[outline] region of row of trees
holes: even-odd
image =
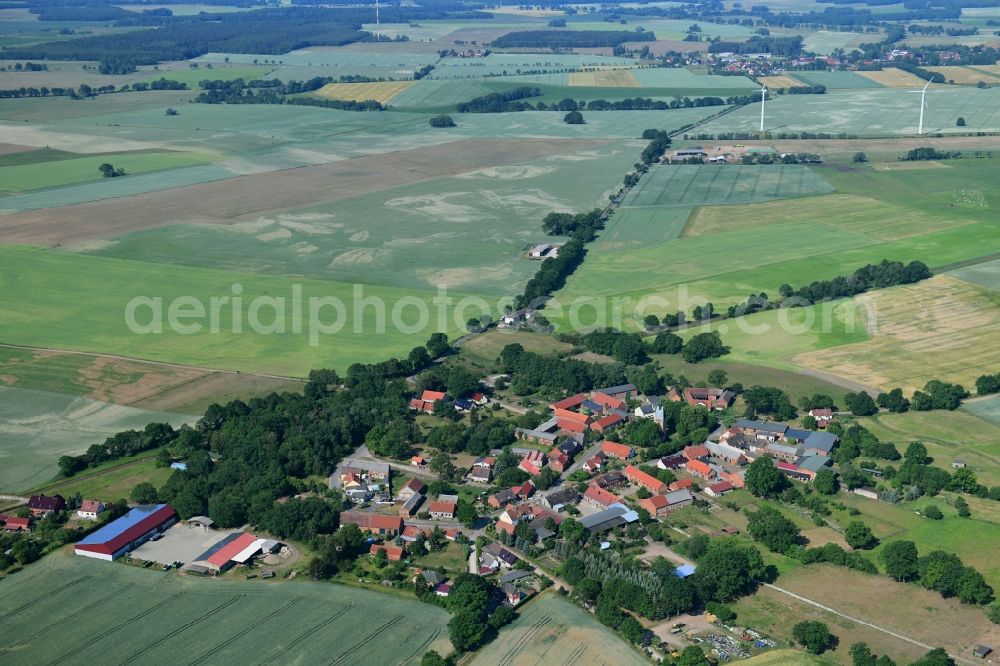
[[[560,49],[573,48],[616,47],[624,42],[655,41],[655,35],[649,31],[575,30],[569,31],[553,30],[514,31],[492,40],[492,46],[498,48],[545,48]]]
[[[936,380],[932,380],[925,384],[924,389],[915,391],[910,400],[905,397],[901,388],[895,388],[887,392],[880,393],[873,399],[867,392],[849,393],[845,396],[845,404],[854,416],[868,416],[876,414],[882,408],[894,413],[903,413],[912,409],[916,411],[946,410],[953,411],[959,407],[963,399],[969,397],[969,393],[962,385]]]

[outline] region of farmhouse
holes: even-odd
[[[815,409],[809,410],[808,414],[814,418],[820,428],[826,428],[829,423],[833,420],[834,416],[833,409]]]
[[[78,542],[74,548],[74,554],[109,561],[114,560],[142,544],[152,536],[165,530],[177,521],[177,514],[168,503],[135,507],[123,516],[97,530]]]
[[[688,405],[704,407],[711,410],[724,410],[730,407],[735,398],[735,394],[727,389],[690,387],[683,390],[683,399]]]
[[[530,479],[523,484],[516,486],[512,486],[510,489],[512,493],[516,496],[518,500],[523,500],[529,498],[534,493],[535,487]]]
[[[670,484],[669,483],[668,490],[671,492],[692,487],[693,485],[693,479],[689,477],[678,479]]]
[[[446,400],[446,393],[437,391],[424,390],[419,398],[415,398],[410,401],[410,407],[415,410],[427,413],[434,413],[434,403],[439,400]]]
[[[49,496],[42,494],[30,496],[27,506],[32,515],[36,517],[40,517],[56,511],[60,511],[66,508],[65,500],[61,495]]]
[[[5,531],[16,532],[30,532],[32,519],[31,517],[24,517],[8,516],[4,518],[4,527]]]
[[[712,467],[708,464],[700,460],[689,460],[685,466],[687,471],[693,475],[705,479],[710,479],[714,477],[715,473]]]
[[[590,486],[598,487],[603,489],[619,487],[626,485],[628,480],[622,470],[613,470],[595,477],[588,482]]]
[[[236,532],[228,535],[199,556],[190,564],[203,567],[208,571],[215,574],[223,573],[237,564],[245,564],[252,558],[263,550],[267,541],[247,532]]]
[[[628,459],[634,456],[634,449],[630,446],[606,440],[601,443],[600,452],[606,456],[621,459]]]
[[[492,475],[492,467],[495,461],[494,457],[483,457],[478,459],[474,462],[467,478],[471,481],[482,483],[489,483]]]
[[[78,518],[89,520],[97,520],[99,514],[103,512],[105,507],[104,507],[103,503],[97,500],[83,500],[80,507],[77,511]]]
[[[648,512],[652,516],[660,517],[667,514],[675,510],[693,504],[693,495],[687,489],[681,489],[662,495],[655,495],[652,497],[640,500],[640,506]]]
[[[631,523],[638,520],[638,514],[623,504],[619,503],[615,503],[607,508],[592,515],[581,518],[579,522],[589,531],[592,533],[606,532],[619,526]]]
[[[592,505],[599,508],[606,508],[618,502],[619,498],[614,494],[596,486],[589,486],[584,494],[584,501],[588,502]]]
[[[595,393],[599,393],[622,400],[636,397],[638,394],[638,388],[633,384],[632,383],[600,389],[595,389]]]
[[[420,480],[416,478],[412,478],[397,492],[397,499],[405,501],[415,495],[423,495],[426,491],[426,485]]]
[[[727,481],[723,481],[707,487],[704,492],[711,497],[719,497],[735,490],[735,488],[733,484]]]
[[[554,449],[548,454],[549,467],[558,472],[562,473],[570,464],[570,456],[560,449]]]
[[[625,475],[631,482],[641,486],[650,492],[656,494],[662,494],[667,492],[667,484],[645,472],[633,466],[630,465],[625,468]]]
[[[605,460],[605,456],[599,452],[583,463],[583,469],[592,474],[599,472]]]
[[[388,516],[367,512],[346,511],[340,514],[340,526],[351,524],[356,525],[363,531],[382,536],[395,536],[403,529],[403,520],[397,516]]]
[[[688,461],[695,460],[702,460],[707,459],[710,455],[710,449],[704,445],[698,445],[696,446],[687,446],[682,450],[682,454]]]
[[[404,518],[411,518],[418,513],[420,507],[424,500],[424,495],[417,493],[409,496],[400,506],[399,515]]]
[[[517,564],[519,558],[511,552],[498,543],[493,542],[483,547],[482,551],[486,554],[491,556],[496,559],[503,568],[508,569]]]
[[[388,560],[391,561],[401,561],[405,555],[405,551],[404,547],[390,544],[372,544],[370,548],[369,553],[374,556],[381,550],[385,552]]]
[[[621,414],[613,413],[602,417],[596,421],[591,425],[591,429],[599,433],[604,433],[619,426],[626,420]]]
[[[390,464],[356,459],[347,459],[340,465],[339,477],[336,472],[329,478],[329,487],[337,487],[338,479],[344,485],[355,478],[384,481],[389,479],[391,472]]]
[[[487,504],[494,509],[504,508],[503,507],[516,501],[518,499],[510,489],[504,489],[502,490],[490,495],[487,499]]]
[[[515,436],[520,439],[540,444],[554,445],[557,439],[557,434],[549,431],[543,428],[544,424],[535,429],[515,428]],[[553,420],[551,426],[554,430],[558,424],[558,420]]]
[[[591,400],[602,409],[619,410],[624,410],[627,406],[626,402],[620,398],[606,394],[600,391],[594,391],[591,395]]]
[[[712,456],[738,466],[744,465],[748,462],[744,451],[734,446],[724,443],[707,442],[706,446]]]
[[[542,497],[540,501],[542,505],[554,511],[561,511],[565,506],[574,504],[580,500],[581,496],[579,492],[572,486],[571,485]]]
[[[455,502],[447,501],[432,501],[429,505],[429,512],[432,518],[437,519],[453,519],[457,510],[457,505]]]

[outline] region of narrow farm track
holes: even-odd
[[[770,584],[764,584],[765,587],[786,595],[802,602],[858,624],[875,630],[929,651],[936,647],[928,645],[904,635],[847,614],[802,596],[783,588]],[[952,660],[970,665],[976,663],[951,653]]]

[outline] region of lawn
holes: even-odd
[[[82,398],[41,391],[0,386],[0,491],[7,492],[21,491],[41,485],[54,477],[58,471],[57,460],[62,455],[82,453],[89,447],[122,430],[134,428],[141,429],[151,422],[169,422],[176,426],[195,420],[189,416],[136,409]]]
[[[592,666],[611,664],[625,666],[646,664],[645,660],[592,615],[550,591],[518,608],[518,617],[514,622],[501,630],[498,637],[475,654],[471,662],[472,666],[494,666],[498,664],[513,666],[539,666],[553,663]]]
[[[429,553],[415,560],[413,564],[428,569],[436,569],[443,566],[451,576],[468,571],[468,559],[464,546],[453,542],[448,542],[447,547],[439,551]]]
[[[299,377],[318,367],[346,368],[350,363],[382,360],[394,354],[403,356],[438,328],[437,307],[430,304],[433,292],[364,285],[358,293],[350,283],[265,276],[239,272],[175,266],[0,245],[0,308],[9,313],[0,324],[0,338],[9,343],[98,352],[113,350],[120,355],[199,366]],[[176,320],[183,325],[201,323],[198,331],[170,325],[167,308],[182,296],[180,312],[198,311],[191,298],[204,308],[198,321]],[[219,301],[216,332],[209,317],[212,297],[232,297],[235,284],[247,309],[234,317],[232,306]],[[149,329],[130,329],[123,315],[134,298],[160,298],[161,309],[152,301],[136,310],[136,323],[154,326]],[[460,325],[446,315],[442,324],[446,332],[454,334]],[[155,332],[154,316],[159,308],[162,321],[161,333]],[[259,297],[256,313],[251,319],[252,302]],[[300,309],[295,309],[296,293],[301,293]],[[371,298],[364,306],[356,296]],[[459,301],[462,292],[448,293]],[[240,324],[234,333],[233,320]]]
[[[322,583],[227,579],[209,580],[80,558],[62,552],[49,556],[4,583],[0,605],[6,629],[0,642],[6,664],[14,665],[62,662],[68,659],[73,663],[162,663],[177,660],[177,645],[183,645],[185,658],[197,663],[245,664],[249,655],[260,663],[293,663],[340,662],[416,664],[427,649],[450,653],[446,627],[448,616],[444,609],[391,595]],[[53,640],[48,628],[59,627],[59,640]]]
[[[908,393],[920,388],[933,379],[960,383],[970,388],[986,368],[1000,367],[1000,347],[994,344],[1000,320],[1000,293],[967,283],[945,275],[940,275],[919,283],[876,291],[856,297],[853,301],[865,315],[871,339],[865,342],[794,356],[795,362],[885,390],[900,386]]]
[[[207,163],[211,158],[208,154],[187,152],[152,152],[148,153],[132,153],[106,154],[30,164],[0,167],[0,188],[11,193],[66,185],[89,181],[106,181],[98,167],[107,162],[129,174],[159,171],[180,167],[186,167]]]
[[[990,486],[1000,485],[1000,453],[997,449],[997,444],[1000,440],[1000,424],[995,425],[973,414],[978,406],[990,403],[986,401],[971,403],[956,411],[909,412],[901,414],[882,414],[871,417],[859,418],[858,422],[870,430],[883,441],[893,442],[901,453],[911,441],[919,441],[924,443],[935,465],[952,472],[952,460],[961,458],[975,474],[981,483]]]

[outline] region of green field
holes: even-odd
[[[691,208],[619,208],[606,223],[605,230],[600,233],[598,240],[589,247],[592,252],[615,252],[625,249],[634,249],[649,245],[662,243],[679,237],[687,224],[691,212]]]
[[[738,166],[734,165],[665,165],[652,168],[631,191],[622,204],[627,207],[666,206],[689,206],[756,202],[829,193],[834,189],[814,171],[801,165]]]
[[[949,274],[962,280],[993,289],[1000,289],[1000,259],[996,260],[980,263],[951,271]]]
[[[876,82],[853,72],[845,71],[808,71],[804,72],[795,72],[790,75],[808,85],[824,85],[828,90],[839,89],[879,89],[884,87]]]
[[[919,98],[904,89],[873,89],[838,90],[822,95],[781,95],[766,103],[765,129],[771,132],[802,132],[851,133],[864,136],[916,135],[919,112]],[[965,87],[932,86],[928,96],[924,124],[924,133],[966,133],[979,131],[990,132],[1000,131],[1000,113],[996,112],[1000,102],[1000,88],[980,89]],[[756,103],[742,107],[724,117],[699,127],[699,131],[711,134],[726,132],[757,132],[759,128],[760,108]],[[965,117],[966,127],[956,127],[956,118]]]
[[[882,440],[894,443],[900,452],[904,452],[907,445],[913,441],[923,442],[927,448],[934,465],[951,472],[953,459],[962,459],[982,483],[988,486],[1000,485],[1000,451],[996,446],[1000,439],[1000,423],[995,425],[983,420],[987,416],[978,412],[997,408],[996,398],[965,404],[960,411],[909,412],[901,414],[884,414],[857,420]]]
[[[395,596],[323,583],[228,580],[209,580],[103,562],[60,553],[49,556],[19,575],[0,581],[0,624],[3,628],[0,651],[5,664],[182,663],[244,664],[285,663],[343,662],[416,664],[427,649],[449,653],[445,610]],[[59,640],[53,640],[49,628],[58,627]]]
[[[476,653],[470,663],[474,666],[494,666],[498,664],[516,664],[520,666],[541,666],[545,664],[572,664],[580,666],[596,666],[607,664],[625,666],[646,664],[645,660],[622,640],[590,614],[550,591],[518,608],[518,617],[512,624],[502,629],[497,638]]]
[[[15,192],[54,187],[88,181],[110,181],[103,177],[99,169],[100,164],[110,163],[117,168],[124,169],[127,174],[159,171],[202,164],[210,160],[208,155],[195,153],[162,152],[158,153],[127,153],[90,156],[24,165],[0,167],[0,189]]]
[[[367,306],[358,318],[353,309],[354,288],[348,283],[264,276],[230,271],[183,267],[6,246],[0,248],[0,306],[8,314],[0,325],[0,338],[8,343],[101,352],[112,350],[121,355],[200,366],[303,377],[314,367],[334,367],[343,370],[352,362],[369,362],[407,353],[415,345],[422,344],[437,327],[437,308],[429,305],[433,292],[365,285],[363,295],[384,299],[385,333],[378,333],[378,309]],[[221,307],[217,334],[212,332],[208,317],[202,318],[201,332],[185,335],[169,325],[166,309],[177,297],[192,297],[201,302],[207,315],[212,297],[232,296],[234,283],[242,285],[243,306],[249,309],[252,299],[263,296],[285,298],[284,333],[256,333],[250,328],[249,311],[243,310],[241,332],[232,332],[232,309]],[[126,325],[124,315],[127,304],[135,297],[163,298],[163,333],[135,334]],[[343,326],[337,334],[316,334],[314,347],[308,333],[322,330],[309,324],[309,298],[336,298],[346,305],[343,316],[324,301],[316,301],[317,319],[334,328],[339,321]],[[293,285],[302,285],[301,333],[294,332]],[[262,302],[257,329],[266,331],[274,319],[273,309]],[[413,297],[426,304],[429,320],[422,322]],[[141,323],[151,322],[150,309],[136,313]],[[459,326],[447,316],[443,324],[453,334]],[[394,306],[403,329],[392,325]],[[463,294],[448,292],[458,300]]]
[[[537,271],[537,264],[522,258],[526,246],[546,240],[540,222],[548,212],[580,211],[603,205],[615,187],[618,174],[624,174],[634,162],[639,146],[615,142],[534,160],[480,169],[461,175],[383,189],[365,195],[278,212],[232,225],[178,225],[126,235],[96,253],[101,256],[284,275],[295,275],[429,291],[440,285],[463,292],[494,296],[513,295]]]
[[[999,426],[1000,426],[1000,396],[994,396],[989,398],[965,403],[961,409],[980,418],[985,419]]]
[[[195,420],[189,416],[142,410],[61,394],[0,386],[0,492],[24,491],[47,482],[58,473],[57,460],[62,455],[83,453],[91,444],[101,443],[105,438],[125,429],[140,429],[150,422],[169,422],[176,426]]]
[[[247,80],[267,78],[269,73],[273,71],[273,67],[238,66],[234,67],[214,66],[210,68],[204,67],[172,70],[151,78],[150,82],[164,78],[168,80],[186,83],[192,89],[197,89],[200,81],[207,80],[234,80],[240,78]]]

